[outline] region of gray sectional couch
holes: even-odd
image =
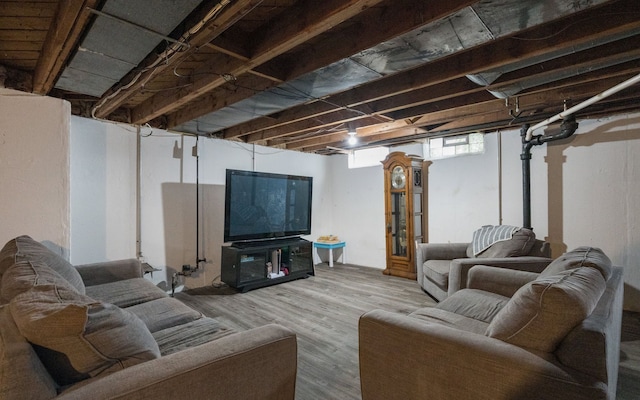
[[[297,347],[295,333],[277,325],[269,325],[243,332],[234,332],[171,297],[143,277],[140,263],[134,259],[78,266],[74,267],[61,257],[28,236],[20,236],[8,242],[0,253],[0,398],[5,399],[191,399],[294,399],[297,362]]]
[[[473,242],[461,243],[416,243],[416,266],[418,283],[430,296],[439,301],[443,300],[449,295],[465,287],[468,273],[471,267],[478,264],[487,265],[503,268],[516,269],[533,272],[540,272],[552,261],[549,243],[536,239],[533,231],[522,227],[513,236],[510,240],[497,242],[479,254],[473,254]],[[474,236],[479,230],[474,232]]]
[[[612,266],[608,257],[598,248],[580,247],[556,259],[540,273],[478,265],[470,268],[465,288],[453,293],[435,307],[420,309],[408,315],[376,310],[364,314],[359,321],[359,345],[362,400],[389,400],[434,399],[438,400],[593,399],[615,399],[620,346],[623,288],[622,268]]]

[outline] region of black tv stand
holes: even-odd
[[[221,280],[230,286],[244,292],[254,289],[308,277],[314,275],[312,255],[313,248],[312,243],[299,237],[290,237],[248,242],[241,242],[222,247]]]
[[[284,238],[280,237],[278,238],[266,239],[250,241],[245,241],[233,242],[230,247],[234,247],[242,249],[249,248],[261,247],[265,245],[270,246],[277,246],[281,244],[287,244],[293,240],[298,240],[296,241],[303,240],[298,236],[293,237],[288,237]]]

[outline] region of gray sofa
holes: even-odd
[[[540,274],[478,265],[470,269],[466,288],[454,293],[435,307],[420,309],[408,315],[376,310],[364,314],[359,321],[359,348],[362,400],[427,399],[441,400],[588,399],[615,399],[619,357],[622,311],[623,283],[622,268],[612,266],[607,256],[596,248],[580,247],[555,260]]]
[[[459,243],[416,243],[416,267],[418,284],[431,296],[438,301],[444,300],[448,296],[466,286],[467,275],[470,268],[479,264],[497,267],[523,270],[533,272],[541,272],[552,260],[550,247],[548,243],[535,238],[533,231],[522,227],[508,240],[497,242],[478,254],[473,253],[473,242]]]
[[[0,253],[0,398],[5,399],[191,399],[294,399],[297,364],[297,347],[295,334],[286,328],[276,325],[269,325],[243,332],[234,332],[171,297],[143,277],[140,263],[136,260],[124,260],[73,267],[67,261],[28,236],[20,236],[8,242]]]

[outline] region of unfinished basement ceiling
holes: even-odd
[[[17,49],[0,54],[0,76],[4,67],[5,86],[69,99],[74,114],[159,127],[175,131],[328,155],[343,149],[406,143],[431,136],[490,130],[542,120],[562,110],[563,105],[584,100],[640,72],[640,14],[635,0],[508,0],[462,1],[306,0],[151,0],[143,2],[86,0],[76,8],[58,7],[55,0],[48,2],[51,11],[33,14],[38,2],[12,2],[12,7],[0,7],[0,21],[13,21],[0,26],[0,49]],[[640,91],[636,85],[582,111],[583,116],[638,110]],[[35,32],[42,32],[34,60],[21,60],[19,50],[24,37],[35,38]],[[360,142],[355,147],[347,144],[347,131],[355,129]]]
[[[55,88],[77,93],[100,97],[110,88],[116,84],[128,73],[139,65],[148,54],[152,52],[176,27],[202,0],[180,1],[178,8],[173,0],[149,0],[141,1],[119,0],[107,0],[99,11],[91,9],[95,17],[91,27],[81,41],[76,51],[56,83]]]

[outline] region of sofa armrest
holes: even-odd
[[[468,288],[481,290],[498,294],[508,297],[512,297],[518,289],[537,278],[539,274],[534,272],[514,270],[482,265],[476,265],[469,270],[467,285]]]
[[[140,399],[209,399],[214,400],[239,399],[294,400],[297,366],[297,346],[295,333],[284,327],[271,324],[221,338],[208,343],[190,348],[153,360],[136,365],[100,378],[94,378],[87,382],[62,393],[57,399],[64,400],[97,398]]]
[[[141,264],[138,259],[127,259],[87,264],[79,265],[75,266],[82,278],[85,285],[91,286],[128,279],[139,278],[143,276]]]
[[[423,264],[428,260],[449,260],[462,257],[466,257],[466,250],[469,244],[470,243],[416,243],[416,267],[418,283],[422,286],[422,280],[424,275],[423,270]]]
[[[574,373],[570,374],[549,360],[518,347],[493,338],[381,310],[374,310],[363,315],[359,322],[359,362],[363,400],[447,399],[466,400],[549,399],[565,399],[606,398],[606,388],[600,383]]]
[[[503,269],[525,271],[539,273],[547,267],[554,259],[544,257],[526,256],[520,257],[490,258],[461,258],[453,260],[450,265],[450,269],[448,291],[449,296],[456,292],[468,286],[468,278],[469,270],[476,265],[482,265],[496,267]]]

